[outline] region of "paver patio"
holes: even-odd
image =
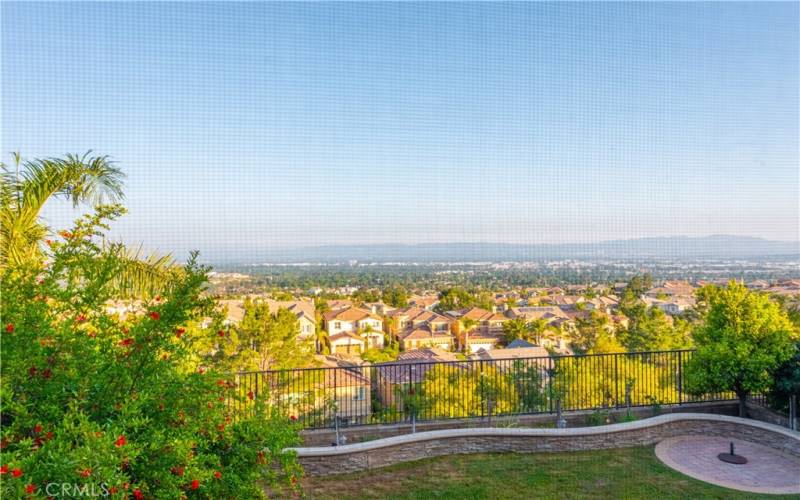
[[[656,455],[662,462],[676,470],[691,477],[713,484],[743,491],[759,493],[784,494],[800,494],[800,458],[782,452],[773,448],[738,439],[706,436],[680,436],[667,439],[658,444],[655,449]],[[727,453],[731,442],[734,443],[736,454],[748,458],[748,463],[741,465],[731,464],[718,460],[718,454]]]

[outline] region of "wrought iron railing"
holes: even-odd
[[[672,405],[699,402],[736,399],[733,394],[690,395],[683,390],[684,366],[694,352],[690,350],[643,352],[435,362],[401,362],[349,367],[327,367],[240,373],[235,375],[233,389],[239,395],[230,401],[235,412],[252,411],[258,399],[280,408],[307,429],[333,427],[338,424],[364,425],[458,418],[554,413],[558,405],[565,411]]]

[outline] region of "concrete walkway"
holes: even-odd
[[[680,436],[667,439],[659,443],[655,449],[657,457],[668,466],[684,474],[699,480],[720,486],[747,492],[773,494],[800,494],[800,458],[782,452],[773,448],[733,438],[705,436]],[[734,442],[736,454],[748,458],[748,464],[738,465],[726,463],[717,458],[718,453],[728,453],[730,441]]]

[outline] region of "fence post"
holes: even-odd
[[[334,411],[334,424],[337,430],[337,445],[338,443],[338,419],[339,407],[338,400],[337,379],[337,375],[339,368],[335,367],[333,370],[333,376],[334,374],[333,381],[334,381],[333,386],[333,401],[335,410]]]
[[[683,374],[682,370],[683,360],[683,351],[678,351],[678,378],[677,382],[678,396],[678,403],[680,407],[682,404],[682,396]]]
[[[553,414],[553,379],[555,375],[555,362],[552,357],[548,357],[548,361],[549,367],[547,374],[548,378],[548,390],[547,392],[549,409],[549,413]]]
[[[262,373],[258,372],[255,375],[255,387],[254,400],[261,397],[259,393],[259,379]],[[253,408],[253,412],[255,415],[255,408]]]
[[[409,401],[404,402],[404,406],[408,409],[410,414],[409,416],[411,420],[412,424],[412,431],[415,431],[415,420],[414,411],[415,403],[413,399],[416,395],[416,391],[413,387],[412,378],[412,365],[410,362],[408,365],[408,385],[407,396],[411,401],[409,406]]]
[[[618,391],[619,387],[618,360],[619,354],[614,354],[614,377],[615,399],[615,408],[619,408],[619,397]]]

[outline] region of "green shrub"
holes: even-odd
[[[795,394],[800,401],[800,342],[795,344],[794,355],[779,366],[774,375],[771,386],[767,392],[767,400],[770,407],[778,411],[788,414],[789,412],[790,397]]]
[[[264,484],[274,488],[292,487],[301,471],[293,456],[281,450],[297,442],[297,433],[290,419],[255,401],[237,401],[233,383],[220,373],[191,364],[193,345],[201,340],[185,329],[187,323],[210,314],[214,303],[202,296],[207,270],[191,259],[182,270],[166,278],[163,294],[142,302],[141,312],[122,320],[106,311],[106,303],[113,298],[111,283],[122,268],[122,248],[97,244],[106,223],[122,212],[118,207],[100,207],[97,215],[87,216],[57,242],[49,242],[45,263],[11,267],[3,269],[2,326],[2,436],[0,458],[3,473],[0,497],[17,499],[31,492],[41,496],[76,496],[93,492],[117,498],[250,498],[262,496]],[[257,417],[238,417],[230,412],[233,403],[250,405]]]

